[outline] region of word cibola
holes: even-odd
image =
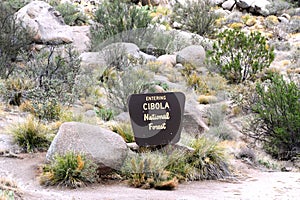
[[[155,102],[157,103],[152,102],[150,103],[144,103],[143,105],[143,109],[146,110],[162,110],[169,109],[170,107],[168,102]]]

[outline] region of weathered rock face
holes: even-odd
[[[85,52],[89,50],[90,42],[91,42],[90,37],[90,26],[70,26],[69,28],[71,35],[73,43],[72,44],[77,51],[80,52]],[[67,29],[66,31],[68,31]]]
[[[32,36],[31,40],[36,43],[45,44],[55,44],[53,45],[61,44],[72,43],[77,51],[82,52],[88,50],[90,42],[89,33],[90,35],[90,26],[69,26],[65,24],[63,19],[58,11],[57,11],[51,6],[47,3],[43,1],[33,1],[19,10],[16,14],[16,16],[19,21],[28,31],[32,32]]]
[[[250,7],[255,1],[256,0],[239,0],[235,3],[237,3],[237,6],[243,9],[246,9]]]
[[[122,137],[117,134],[113,132],[94,125],[85,124],[77,122],[68,122],[63,124],[62,124],[58,132],[50,146],[46,156],[46,160],[48,161],[52,160],[55,154],[60,154],[62,155],[69,151],[73,151],[77,153],[83,153],[94,161],[99,166],[100,172],[104,173],[111,169],[120,169],[126,156],[127,156],[128,150],[127,146]]]
[[[46,43],[53,44],[70,43],[73,41],[70,32],[65,30],[69,28],[64,22],[59,12],[58,12],[51,6],[45,2],[41,1],[33,1],[19,10],[16,14],[17,18],[21,23],[25,27],[33,32],[33,41],[46,44]]]
[[[199,105],[196,101],[192,100],[190,100],[186,102],[185,107],[185,111],[182,123],[183,129],[185,132],[192,136],[197,137],[204,133],[205,131],[209,130],[208,126],[205,123],[202,118],[202,113],[200,109],[199,110]]]
[[[187,47],[186,47],[177,53],[177,55],[176,59],[177,63],[185,64],[188,63],[193,65],[196,67],[200,67],[202,66],[204,62],[206,57],[206,53],[203,47],[199,45],[192,45]]]
[[[225,0],[227,1],[223,1],[222,6],[223,9],[228,10],[232,10],[234,7],[235,6],[239,9],[243,10],[244,9],[249,9],[250,12],[255,14],[259,14],[265,16],[266,16],[269,14],[269,10],[267,8],[268,5],[270,5],[270,1],[266,0]],[[221,4],[221,0],[220,2],[216,2],[216,4]]]

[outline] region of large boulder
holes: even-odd
[[[78,153],[84,153],[87,157],[92,159],[99,167],[100,173],[104,173],[109,171],[113,169],[119,170],[127,156],[128,150],[127,146],[125,142],[122,137],[115,133],[109,130],[93,125],[86,124],[77,122],[67,122],[62,124],[58,132],[50,146],[46,156],[46,161],[51,161],[54,157],[54,155],[58,154],[62,155],[70,151]]]
[[[33,35],[32,41],[45,44],[56,44],[69,43],[73,42],[72,37],[70,33],[69,28],[64,22],[59,12],[58,12],[51,6],[47,3],[43,1],[33,1],[22,8],[16,13],[16,17],[27,30],[32,31]]]
[[[271,4],[270,1],[266,0],[255,0],[251,6],[250,8],[250,12],[257,13],[264,16],[268,16],[270,12],[269,13],[268,6]]]
[[[235,0],[227,0],[229,1],[224,1],[226,2],[222,3],[222,8],[226,10],[230,10],[231,11],[234,7],[236,4]]]
[[[187,47],[186,47],[179,51],[176,56],[176,62],[179,63],[184,64],[182,65],[189,63],[187,64],[191,64],[196,67],[202,67],[206,58],[206,53],[204,49],[201,45],[192,45]]]

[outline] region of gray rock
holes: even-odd
[[[246,9],[250,7],[255,1],[256,0],[237,0],[237,3],[236,3],[239,8]]]
[[[159,62],[160,62],[165,65],[172,66],[176,65],[176,55],[162,55],[158,57],[157,60]]]
[[[142,59],[147,62],[151,61],[149,62],[153,61],[151,62],[156,61],[156,57],[152,55],[149,55],[141,51],[140,50],[139,54]]]
[[[88,110],[85,112],[85,116],[89,118],[97,117],[96,116],[96,112],[93,110]]]
[[[214,11],[217,15],[221,17],[225,17],[229,15],[230,15],[231,12],[229,10],[225,10],[221,8],[219,9],[218,9]]]
[[[261,15],[265,16],[269,15],[269,9],[268,11],[267,6],[271,4],[268,0],[255,0],[253,4],[252,4],[250,8],[250,12],[257,13]]]
[[[71,35],[73,42],[72,44],[77,51],[81,53],[82,52],[87,52],[89,49],[90,43],[91,43],[89,35],[90,33],[90,26],[70,26],[66,31],[68,31],[68,29],[71,33]]]
[[[123,112],[118,115],[114,117],[114,120],[119,122],[130,123],[130,116],[128,112]]]
[[[183,65],[188,63],[193,65],[198,68],[202,66],[203,66],[204,62],[206,58],[206,53],[203,47],[199,45],[192,45],[185,48],[178,52],[176,58],[176,62],[179,63],[183,64]]]
[[[226,10],[232,10],[234,8],[235,4],[235,0],[227,0],[229,1],[225,1],[222,5],[222,8]]]
[[[21,148],[14,142],[14,139],[12,135],[2,134],[0,134],[0,156],[1,154],[10,153],[19,153],[21,152]]]
[[[202,118],[202,113],[200,109],[199,108],[199,103],[193,100],[188,100],[185,105],[185,111],[183,119],[183,130],[188,134],[192,136],[197,137],[210,129],[208,127],[205,123]]]
[[[84,153],[88,157],[92,159],[99,167],[100,172],[103,173],[107,172],[113,169],[119,170],[122,165],[124,160],[127,156],[128,150],[127,146],[122,137],[115,133],[111,131],[97,126],[75,122],[68,122],[62,124],[57,134],[51,144],[46,156],[46,160],[48,161],[52,160],[55,154],[59,154],[62,155],[70,151],[73,151],[77,153]]]
[[[105,56],[106,55],[116,52],[114,53],[124,53],[125,55],[129,55],[137,59],[140,58],[140,53],[139,55],[140,50],[138,46],[132,43],[128,43],[116,42],[118,43],[114,43],[110,44],[103,49],[102,52],[104,52]]]
[[[28,30],[33,32],[32,41],[39,43],[48,44],[58,44],[69,43],[73,42],[72,36],[70,30],[69,32],[70,27],[65,24],[60,14],[51,6],[47,3],[43,1],[33,1],[28,4],[19,10],[16,14],[17,20]]]
[[[280,16],[279,15],[278,20],[280,23],[288,24],[289,22],[289,20],[287,18]]]
[[[214,5],[219,5],[223,4],[226,0],[210,0],[210,2]]]
[[[104,58],[104,54],[103,54],[100,52],[85,52],[81,54],[79,58],[81,59],[81,67],[86,70],[92,70],[90,71],[97,70],[98,75],[101,75],[106,70],[107,66],[106,62]]]

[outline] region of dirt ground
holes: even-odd
[[[76,189],[63,189],[55,187],[46,187],[40,186],[37,177],[37,167],[44,163],[45,153],[35,153],[33,154],[20,154],[20,158],[0,157],[0,177],[6,177],[16,182],[21,193],[23,199],[32,200],[36,200],[40,199],[47,200],[81,200],[85,199],[94,200],[116,200],[120,199],[127,200],[136,200],[140,199],[151,200],[187,200],[210,199],[269,199],[276,200],[287,199],[291,200],[295,199],[299,199],[300,193],[300,173],[292,172],[268,172],[259,170],[242,163],[239,161],[235,161],[237,176],[228,180],[216,181],[190,182],[179,184],[178,188],[172,191],[146,190],[128,187],[124,182],[116,181],[109,184],[94,184],[87,187]]]

